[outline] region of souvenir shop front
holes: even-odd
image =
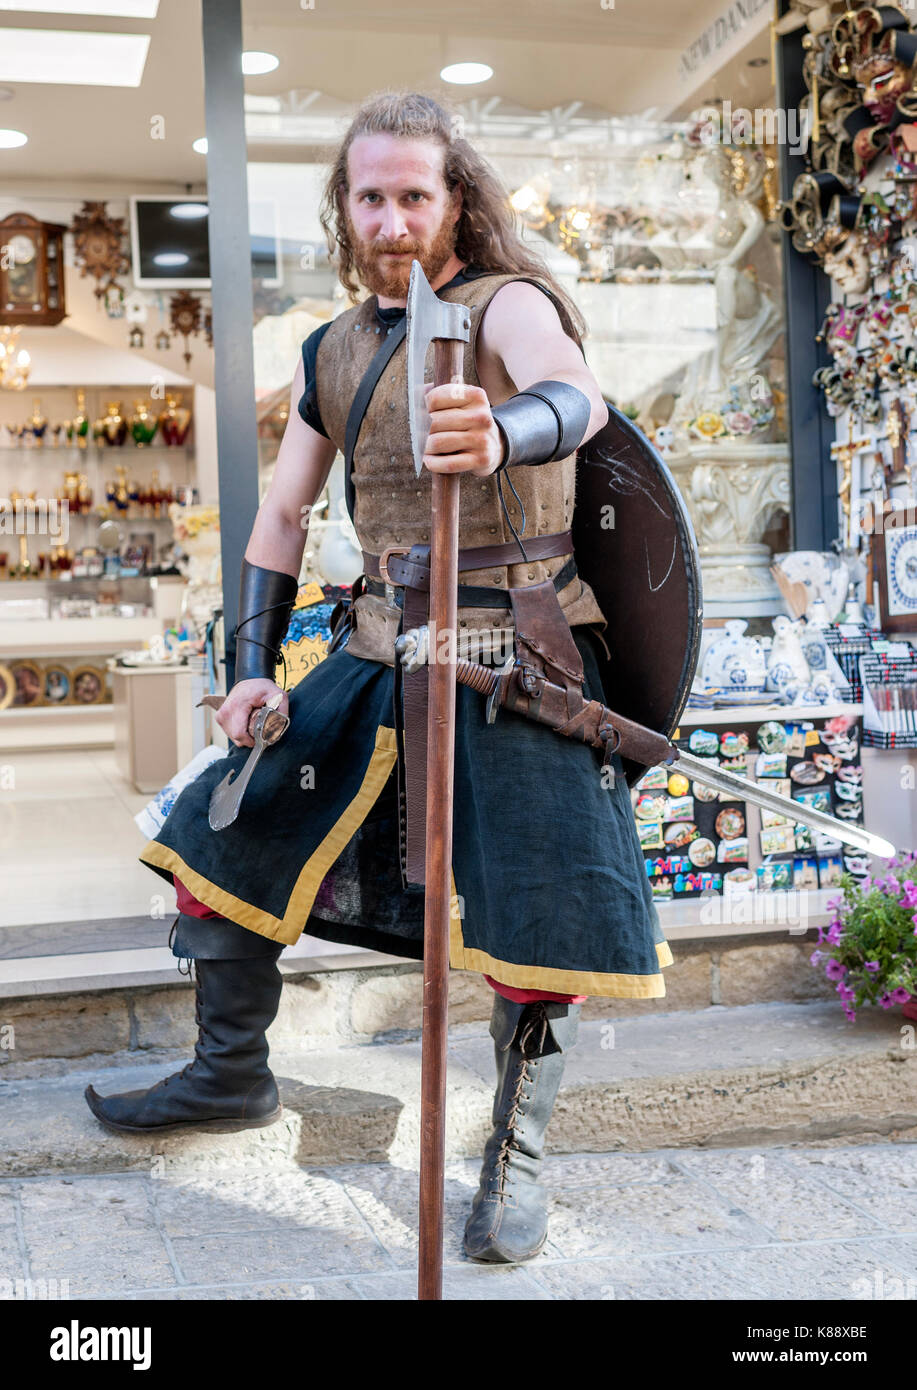
[[[61,547],[20,535],[0,545],[0,738],[9,761],[27,749],[110,749],[143,835],[154,834],[182,782],[225,751],[225,738],[198,700],[231,682],[239,568],[257,505],[272,477],[303,339],[347,307],[318,214],[329,160],[356,106],[380,86],[422,88],[451,102],[467,136],[498,170],[525,238],[578,304],[590,328],[584,350],[606,396],[654,443],[690,513],[700,558],[705,621],[696,675],[676,736],[690,752],[909,847],[917,841],[912,795],[917,691],[917,539],[908,442],[917,349],[912,345],[917,121],[916,35],[899,11],[788,4],[774,27],[770,5],[646,4],[636,16],[592,5],[530,5],[526,41],[499,17],[465,34],[443,3],[422,18],[404,8],[375,28],[363,11],[332,16],[292,5],[204,2],[201,44],[181,47],[187,90],[202,56],[205,90],[168,139],[126,151],[114,143],[124,121],[94,119],[101,148],[90,180],[14,165],[1,217],[4,241],[24,249],[1,274],[0,466],[22,506],[69,499],[74,539]],[[793,820],[655,768],[631,791],[648,873],[668,937],[787,931],[787,913],[808,927],[824,919],[842,871],[863,878],[870,859]],[[325,656],[331,612],[362,569],[338,458],[310,520],[296,607],[283,650],[288,687]],[[104,903],[113,918],[148,912],[149,872],[138,864]],[[102,341],[105,356],[64,357],[68,323]],[[178,14],[162,5],[150,53],[155,58]],[[60,920],[33,886],[34,921]],[[98,900],[71,900],[71,915],[98,916]],[[162,209],[175,211],[165,248]],[[765,905],[743,918],[739,900]]]

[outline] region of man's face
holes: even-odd
[[[359,279],[374,294],[397,300],[406,300],[412,259],[418,260],[431,284],[453,255],[461,203],[458,189],[451,196],[442,178],[443,149],[437,142],[379,134],[356,137],[348,152],[348,189],[345,202],[347,223]]]

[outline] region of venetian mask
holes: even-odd
[[[869,286],[871,278],[868,254],[863,238],[858,233],[851,233],[841,245],[827,255],[824,261],[824,270],[836,282],[843,293],[864,293]]]
[[[903,62],[897,61],[889,55],[877,53],[867,59],[853,65],[853,73],[858,84],[863,90],[863,104],[879,124],[886,125],[895,113],[896,102],[911,88],[911,76],[908,68]]]

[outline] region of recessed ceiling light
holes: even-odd
[[[768,64],[770,60],[762,55],[748,60],[748,66],[755,68],[759,68]]]
[[[190,202],[180,202],[170,207],[170,215],[175,218],[186,220],[194,220],[207,217],[209,210],[207,204]]]
[[[0,129],[0,148],[13,148],[22,146],[26,144],[28,140],[28,136],[22,132],[11,129]]]
[[[206,136],[196,139],[192,144],[192,149],[197,153],[205,156],[208,152],[208,141]]]
[[[58,0],[0,0],[0,11],[26,11],[38,13],[69,14],[77,15],[140,18],[156,18],[159,0],[70,0],[69,4]]]
[[[242,55],[242,70],[244,75],[257,75],[267,73],[276,69],[279,65],[279,59],[276,55],[262,51],[245,51]]]
[[[448,65],[441,70],[440,75],[441,79],[447,82],[464,85],[479,83],[490,79],[493,75],[493,70],[488,64],[472,62],[463,62]]]
[[[188,254],[177,252],[171,253],[160,253],[153,256],[154,263],[160,266],[167,267],[174,267],[187,264],[189,260]]]
[[[138,87],[141,82],[150,40],[150,35],[90,31],[40,30],[3,28],[0,49],[0,81],[23,83]]]

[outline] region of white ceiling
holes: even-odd
[[[501,108],[535,111],[572,106],[619,116],[671,112],[718,94],[750,106],[768,100],[769,69],[748,67],[748,57],[769,52],[766,37],[760,37],[736,59],[728,75],[729,90],[717,93],[712,78],[695,87],[679,78],[679,55],[726,6],[726,0],[612,0],[607,9],[600,0],[392,0],[315,0],[311,10],[297,0],[245,0],[244,44],[276,53],[282,61],[274,73],[245,79],[246,94],[279,97],[290,107],[290,94],[311,95],[310,115],[326,114],[335,130],[354,103],[380,87],[410,87],[458,100],[499,98]],[[142,81],[137,89],[6,82],[9,98],[0,102],[0,125],[23,130],[31,137],[26,147],[0,151],[0,194],[74,188],[88,198],[115,188],[201,191],[206,177],[206,159],[192,151],[190,142],[205,132],[199,0],[161,0],[157,18],[145,20],[0,11],[0,30],[20,27],[149,34],[152,38]],[[282,128],[280,138],[251,140],[251,159],[303,159],[315,154],[301,129]],[[472,88],[449,87],[437,78],[442,65],[464,59],[489,62],[495,77]]]

